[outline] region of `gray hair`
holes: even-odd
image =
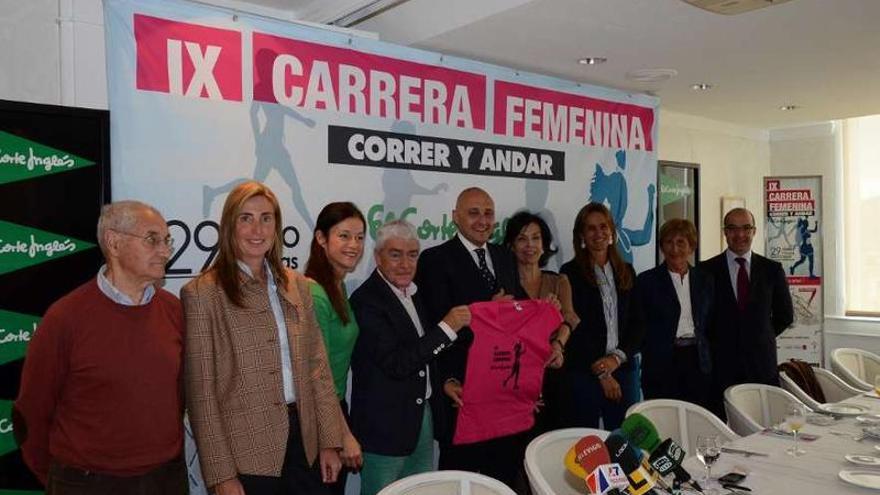
[[[379,252],[387,241],[394,238],[406,240],[414,240],[419,241],[415,227],[407,221],[402,219],[390,221],[379,228],[376,235],[376,239],[374,247],[374,252]]]
[[[160,217],[162,217],[161,213],[155,208],[143,202],[132,200],[125,200],[111,203],[103,206],[100,215],[97,226],[97,239],[101,250],[106,257],[107,249],[105,238],[105,234],[107,230],[112,230],[130,233],[136,226],[139,219],[138,214],[145,211],[153,212]]]

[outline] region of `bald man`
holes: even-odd
[[[752,252],[752,243],[756,228],[754,215],[746,208],[736,208],[724,215],[723,226],[727,247],[723,253],[701,264],[701,268],[714,276],[715,284],[714,307],[707,334],[712,357],[714,390],[712,394],[713,411],[724,419],[723,392],[729,386],[742,383],[760,383],[778,386],[776,337],[793,323],[793,306],[784,271],[781,264]]]
[[[495,229],[495,203],[486,191],[474,187],[463,190],[459,195],[452,215],[459,232],[456,236],[442,244],[424,251],[420,257],[416,274],[418,287],[427,308],[430,321],[440,321],[453,307],[505,297],[528,299],[520,284],[515,261],[509,249],[488,242]],[[435,428],[441,449],[439,463],[441,469],[455,469],[484,473],[512,486],[523,461],[522,453],[525,446],[525,435],[517,434],[465,445],[452,445],[451,440],[455,430],[456,419],[466,367],[469,348],[473,341],[473,332],[466,326],[459,331],[450,349],[439,356],[436,384],[438,390],[442,390],[446,398],[441,418]]]

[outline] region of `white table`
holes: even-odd
[[[806,424],[802,432],[821,436],[817,440],[810,442],[800,442],[799,447],[807,453],[796,458],[784,452],[793,445],[793,439],[757,433],[730,443],[729,447],[765,453],[769,456],[747,456],[731,453],[723,453],[711,470],[714,478],[741,466],[750,474],[740,483],[751,488],[753,495],[782,495],[880,494],[880,490],[873,490],[852,485],[839,479],[838,474],[842,469],[872,469],[852,464],[844,459],[845,454],[863,454],[880,456],[880,452],[873,447],[880,442],[867,437],[861,441],[855,441],[852,437],[860,433],[862,428],[852,417],[842,419],[827,427]],[[865,406],[871,409],[871,413],[880,414],[880,399],[858,396],[842,402]],[[684,466],[696,480],[701,480],[706,470],[695,456],[685,460]],[[831,434],[829,430],[851,433],[848,437]]]

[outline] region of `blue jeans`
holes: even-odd
[[[617,380],[621,388],[622,396],[621,400],[616,402],[609,400],[605,397],[598,379],[590,370],[567,370],[567,378],[569,389],[571,393],[571,408],[569,422],[569,426],[580,427],[599,428],[599,418],[602,418],[603,429],[609,431],[619,428],[629,407],[640,400],[639,356],[635,355],[613,373],[613,377]]]

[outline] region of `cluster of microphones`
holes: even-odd
[[[681,465],[686,452],[671,439],[660,440],[656,427],[643,415],[634,412],[626,418],[619,429],[610,433],[604,442],[597,436],[592,435],[581,438],[565,455],[565,464],[568,471],[585,481],[589,494],[602,495],[606,494],[615,495],[656,495],[655,487],[669,493],[678,492],[683,486],[702,493],[702,489]]]

